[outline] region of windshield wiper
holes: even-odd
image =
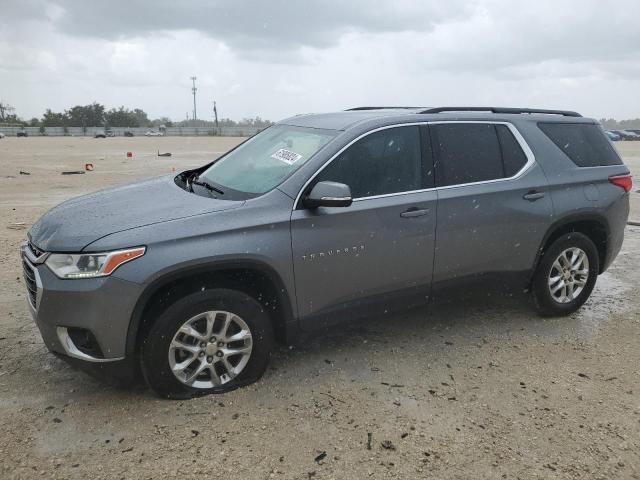
[[[211,191],[217,193],[224,196],[224,192],[218,188],[205,181],[201,181],[198,176],[194,176],[196,177],[192,177],[191,181],[189,182],[191,186],[196,185],[201,186],[205,188],[209,191]],[[191,187],[192,192],[193,188]]]

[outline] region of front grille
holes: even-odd
[[[35,273],[34,268],[23,256],[22,262],[23,264],[23,272],[25,281],[27,288],[29,301],[33,308],[37,308],[37,286]]]
[[[29,249],[32,252],[36,258],[40,257],[44,252],[36,247],[30,242],[29,241],[27,245]]]

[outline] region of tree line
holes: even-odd
[[[611,118],[607,119],[603,118],[599,120],[599,121],[605,129],[610,130],[640,129],[640,118],[624,120],[619,121]]]
[[[61,112],[55,112],[50,109],[46,110],[41,118],[34,117],[30,120],[25,120],[14,113],[14,108],[6,104],[0,103],[0,123],[5,124],[20,125],[36,127],[122,127],[126,128],[145,127],[157,127],[163,124],[165,127],[182,126],[209,127],[216,126],[214,121],[196,120],[184,120],[176,123],[166,116],[155,119],[150,119],[145,111],[139,108],[130,109],[123,106],[116,108],[107,109],[104,105],[94,102],[88,105],[77,105]],[[222,127],[237,126],[246,126],[265,127],[273,123],[258,116],[254,118],[245,118],[240,121],[235,121],[228,118],[219,119],[218,125]]]

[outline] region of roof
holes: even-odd
[[[501,119],[519,117],[517,118],[529,117],[538,120],[569,120],[583,122],[591,119],[583,119],[579,113],[570,111],[522,108],[492,107],[438,107],[434,108],[422,107],[357,107],[343,111],[326,113],[297,115],[283,120],[277,123],[306,127],[339,130],[346,130],[355,125],[371,120],[379,119],[380,120],[389,119],[409,121],[430,121],[460,119],[475,120]]]
[[[376,118],[397,116],[410,113],[419,113],[420,109],[413,110],[385,108],[383,109],[357,110],[351,110],[327,113],[297,115],[281,121],[280,123],[305,127],[322,128],[327,129],[344,130],[357,123]]]

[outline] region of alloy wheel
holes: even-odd
[[[549,291],[553,299],[559,303],[568,303],[576,299],[582,292],[586,286],[589,275],[589,262],[587,254],[581,249],[576,247],[573,247],[563,250],[553,263],[548,278],[548,283]]]
[[[222,385],[230,381],[241,373],[250,359],[252,348],[252,338],[250,329],[242,318],[232,312],[222,311],[207,311],[194,316],[183,323],[171,341],[168,354],[170,367],[175,377],[182,383],[194,388],[207,389]]]

